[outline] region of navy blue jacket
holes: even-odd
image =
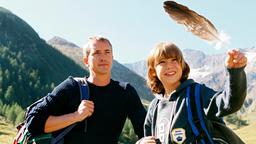
[[[164,99],[161,94],[157,95],[155,99],[151,103],[145,120],[144,129],[144,136],[151,136],[153,135],[157,138],[161,139],[165,143],[174,143],[173,138],[172,138],[174,134],[180,132],[185,139],[184,143],[190,143],[194,141],[195,137],[189,124],[187,116],[187,111],[185,97],[186,99],[186,88],[195,82],[191,79],[181,82],[181,85],[173,92],[168,100]],[[210,88],[202,84],[203,93],[202,98],[202,106],[204,110],[206,117],[210,120],[221,121],[221,117],[226,116],[235,112],[239,110],[242,106],[246,96],[247,83],[246,82],[246,76],[243,67],[238,69],[227,69],[227,79],[224,91],[217,92]],[[156,122],[153,127],[153,119],[156,112]],[[158,106],[157,112],[153,111],[156,109],[156,101],[159,101]]]

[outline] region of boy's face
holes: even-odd
[[[157,62],[155,67],[156,73],[156,74],[158,78],[161,82],[166,90],[167,87],[168,88],[177,88],[178,85],[179,87],[181,77],[182,75],[182,67],[180,63],[179,63],[177,59],[173,58],[163,58],[158,61],[160,62]]]
[[[110,74],[111,72],[113,58],[112,49],[108,42],[106,41],[98,41],[96,40],[91,42],[91,47],[89,55],[85,58],[84,59],[84,63],[88,66],[89,70],[97,75],[99,75]]]

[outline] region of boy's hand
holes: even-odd
[[[234,50],[229,50],[227,54],[227,57],[225,61],[225,66],[228,68],[240,68],[246,66],[247,62],[247,57],[244,55],[245,54],[236,49],[232,49]]]
[[[148,137],[143,137],[139,142],[139,144],[156,144],[156,141],[154,136],[146,136]],[[136,144],[137,144],[137,143],[136,142]]]

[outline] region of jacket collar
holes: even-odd
[[[189,79],[185,81],[180,84],[177,89],[173,91],[170,95],[169,99],[167,100],[170,100],[173,96],[173,98],[177,96],[177,94],[185,89],[190,85],[196,82],[192,79]],[[164,99],[163,94],[155,94],[155,97],[160,100],[163,99]]]

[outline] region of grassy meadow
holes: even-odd
[[[15,127],[11,124],[4,120],[3,117],[0,116],[0,144],[11,144],[14,137],[16,133],[17,132]]]

